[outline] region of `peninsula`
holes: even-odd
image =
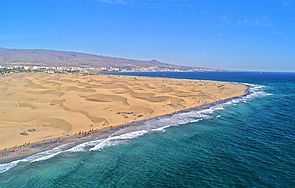
[[[0,150],[27,145],[36,142],[41,142],[46,140],[75,135],[93,131],[97,131],[107,128],[117,127],[137,121],[148,119],[173,113],[228,99],[245,95],[247,91],[247,86],[239,84],[207,81],[182,80],[178,79],[136,77],[124,76],[71,74],[19,73],[0,77]]]

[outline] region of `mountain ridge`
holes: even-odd
[[[167,69],[169,70],[178,69],[181,71],[196,69],[211,69],[199,67],[197,67],[176,65],[165,63],[155,60],[138,60],[126,58],[113,57],[93,54],[81,52],[65,51],[52,50],[44,49],[14,49],[0,48],[0,65],[5,66],[15,66],[19,65],[38,66],[53,66],[66,67],[70,66],[81,67],[87,67],[100,68],[113,67],[127,69],[145,69],[153,67],[160,69]]]

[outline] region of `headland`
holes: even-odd
[[[55,143],[61,139],[68,140],[75,137],[80,139],[87,135],[96,134],[105,130],[117,129],[132,123],[146,120],[179,112],[242,96],[247,94],[248,86],[242,84],[222,82],[178,79],[137,77],[131,76],[95,75],[67,74],[21,73],[0,77],[0,150],[11,153],[28,147],[34,153],[32,145]]]

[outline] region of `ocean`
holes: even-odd
[[[141,187],[295,187],[295,73],[222,72],[178,73],[161,73],[123,73],[129,75],[224,81],[246,83],[251,86],[249,95],[239,98],[208,106],[208,107],[147,121],[141,126],[123,128],[105,139],[95,140],[80,144],[72,148],[61,146],[25,159],[4,164],[0,164],[0,188],[23,187]]]

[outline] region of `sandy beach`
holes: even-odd
[[[133,122],[140,121],[181,111],[228,99],[245,95],[247,91],[247,86],[233,83],[157,78],[136,77],[126,76],[96,75],[62,74],[39,74],[16,74],[0,77],[0,150],[11,148],[18,148],[38,142],[43,142],[57,138],[78,135],[94,132],[104,129],[119,127]]]

